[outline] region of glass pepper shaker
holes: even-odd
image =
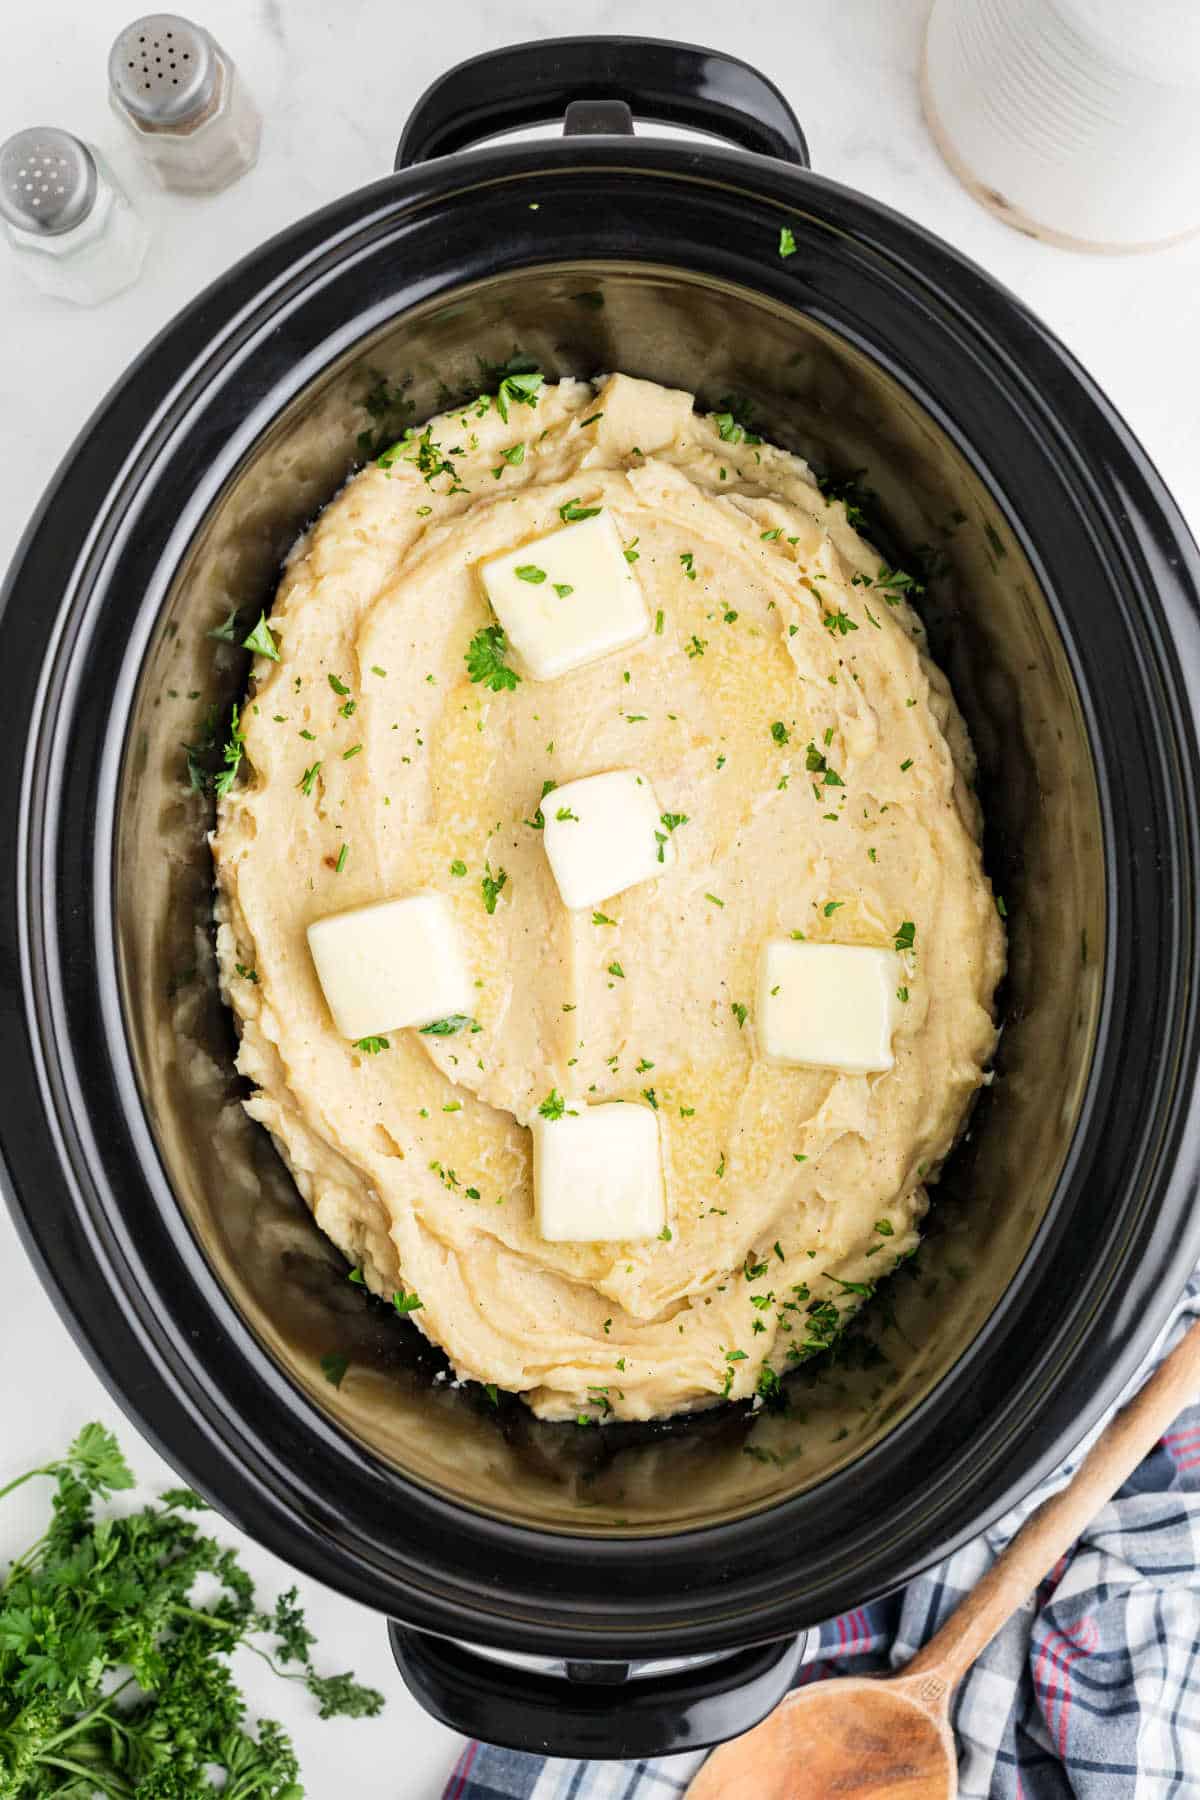
[[[258,156],[261,118],[232,60],[207,30],[178,15],[156,14],[135,20],[117,36],[109,56],[109,95],[111,104],[165,188],[198,194],[216,192],[233,182],[253,166]]]
[[[84,305],[99,303],[131,285],[140,271],[148,240],[146,229],[98,151],[62,129],[36,126],[19,132],[0,145],[0,212],[4,233],[30,279],[45,292]]]

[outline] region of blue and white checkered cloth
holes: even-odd
[[[962,1800],[1173,1800],[1200,1796],[1200,1403],[1185,1413],[981,1657],[960,1687],[953,1707]],[[987,1533],[899,1594],[824,1625],[799,1681],[903,1667],[974,1585],[1035,1506],[1067,1481],[1106,1420],[1102,1422],[1051,1479]],[[677,1800],[704,1759],[702,1752],[647,1762],[578,1763],[544,1758],[468,1743],[445,1789],[444,1800]],[[1200,1314],[1200,1277],[1199,1270],[1131,1391]]]

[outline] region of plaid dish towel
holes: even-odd
[[[1200,1404],[1189,1408],[974,1666],[958,1690],[953,1710],[962,1800],[1179,1800],[1200,1796]],[[800,1674],[800,1683],[903,1666],[972,1588],[1034,1507],[1067,1481],[1106,1421],[1101,1421],[1072,1457],[1022,1505],[983,1536],[891,1598],[825,1624]],[[444,1791],[444,1800],[676,1800],[705,1758],[701,1752],[646,1762],[575,1762],[554,1760],[468,1743]],[[1200,1314],[1200,1271],[1196,1273],[1153,1354],[1125,1398]]]

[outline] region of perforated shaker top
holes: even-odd
[[[178,15],[154,14],[136,20],[119,34],[109,54],[109,81],[115,99],[143,125],[160,127],[184,124],[205,110],[212,99],[219,78],[215,42],[203,28]]]
[[[52,237],[69,231],[86,219],[96,200],[98,181],[97,166],[87,145],[63,129],[52,127],[31,127],[18,132],[0,145],[0,216],[26,232]]]

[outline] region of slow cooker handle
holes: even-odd
[[[494,1659],[463,1644],[389,1621],[390,1646],[405,1684],[426,1711],[451,1728],[488,1743],[557,1757],[614,1759],[643,1758],[704,1748],[743,1733],[767,1715],[789,1690],[800,1665],[807,1634],[745,1649],[660,1676],[631,1676],[627,1663],[568,1662],[566,1676],[550,1675]]]
[[[773,83],[744,61],[717,51],[661,39],[618,36],[584,36],[530,42],[498,49],[462,62],[437,79],[417,103],[403,131],[394,164],[397,169],[457,151],[488,136],[557,119],[575,102],[601,103],[590,127],[575,113],[572,120],[574,130],[631,131],[631,115],[701,130],[730,140],[750,151],[810,167],[805,136],[788,102]]]

